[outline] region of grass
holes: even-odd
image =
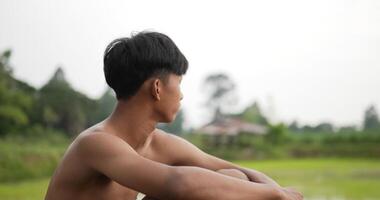
[[[0,183],[0,199],[3,200],[40,200],[44,199],[44,195],[45,195],[48,184],[49,179],[40,179],[42,180],[21,181],[23,182],[15,183]]]
[[[13,182],[32,179],[36,179],[49,176],[52,174],[66,148],[69,140],[59,136],[52,135],[54,136],[47,137],[43,140],[39,140],[39,138],[17,138],[13,137],[0,140],[0,182]]]
[[[303,159],[299,160],[280,160],[258,161],[236,161],[238,164],[264,172],[275,179],[283,186],[292,186],[297,188],[305,194],[305,199],[318,200],[338,200],[342,199],[349,200],[361,200],[380,199],[380,160],[356,159]],[[44,197],[47,187],[49,179],[44,177],[43,179],[23,181],[14,183],[0,183],[0,200],[40,200]]]
[[[380,160],[356,159],[304,159],[300,160],[284,160],[262,161],[238,161],[237,163],[247,167],[256,169],[265,173],[272,177],[284,186],[293,186],[303,192],[307,199],[340,199],[355,200],[380,199]]]

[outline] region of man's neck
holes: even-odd
[[[140,99],[133,98],[127,101],[118,101],[116,107],[113,112],[105,121],[105,125],[111,134],[113,134],[119,137],[128,143],[136,151],[144,146],[148,138],[155,129],[157,122],[154,118],[153,112],[148,103],[145,102]]]

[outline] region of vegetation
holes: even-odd
[[[45,135],[31,134],[27,136],[8,136],[0,140],[0,182],[12,182],[51,176],[69,143],[69,139],[61,133],[52,130],[41,130],[36,127],[37,132],[44,131]]]
[[[241,161],[237,163],[247,167],[256,169],[270,175],[281,184],[295,187],[304,193],[306,199],[340,199],[355,200],[378,199],[380,198],[380,192],[378,189],[380,186],[380,181],[379,177],[380,173],[380,160],[362,159],[303,159],[301,160],[280,160],[258,161]]]
[[[22,135],[27,132],[30,127],[41,127],[53,129],[63,132],[69,137],[73,137],[86,127],[105,118],[110,113],[114,106],[116,101],[111,91],[107,90],[101,98],[96,100],[88,98],[87,96],[73,89],[70,84],[66,81],[63,69],[59,66],[51,79],[43,86],[39,89],[34,88],[26,83],[16,79],[12,75],[12,70],[9,62],[11,55],[11,51],[4,51],[0,56],[0,136],[10,135],[11,134]]]
[[[217,74],[212,74],[206,77],[204,81],[204,86],[203,88],[206,95],[207,95],[205,105],[210,111],[213,115],[213,120],[220,120],[218,119],[227,112],[224,109],[229,107],[235,104],[237,100],[235,91],[236,87],[235,83],[231,80],[229,76],[223,73],[219,73]]]
[[[211,135],[191,134],[182,135],[185,138],[195,144],[203,150],[222,158],[237,160],[235,159],[245,160],[258,159],[256,160],[269,159],[310,158],[332,157],[361,158],[380,158],[380,136],[379,132],[360,131],[347,133],[348,132],[338,133],[329,132],[323,133],[297,133],[289,132],[283,124],[270,127],[268,134],[262,136],[243,133],[233,137],[226,135],[221,138],[231,142],[220,146],[214,143],[215,136]]]

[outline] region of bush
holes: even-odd
[[[66,148],[69,143],[69,139],[65,137],[60,133],[35,127],[31,129],[29,133],[24,136],[19,136],[9,135],[6,137],[0,139],[0,182],[21,180],[33,178],[38,178],[51,176]],[[33,132],[37,130],[39,134]]]
[[[187,134],[186,138],[197,145],[201,149],[209,153],[222,158],[232,160],[243,159],[263,159],[294,158],[317,157],[347,157],[380,158],[380,134],[372,132],[329,133],[325,132],[321,133],[290,133],[284,132],[281,126],[273,126],[270,130],[269,134],[262,136],[242,133],[230,140],[233,143],[223,142],[216,145],[212,142],[216,139],[215,136]]]

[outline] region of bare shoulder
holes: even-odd
[[[79,144],[77,145],[79,146],[88,148],[93,147],[94,144],[104,144],[106,145],[112,143],[119,143],[123,142],[123,141],[115,136],[114,136],[103,131],[87,131],[82,133],[75,139],[75,143]]]
[[[88,131],[82,133],[75,139],[74,144],[75,142],[75,147],[79,156],[85,159],[98,158],[106,156],[115,155],[119,154],[121,152],[125,153],[128,152],[132,153],[135,151],[129,146],[130,145],[118,137],[108,133],[101,131]]]
[[[106,159],[113,157],[121,155],[119,154],[125,155],[129,153],[134,153],[131,151],[122,150],[128,148],[128,146],[124,141],[115,136],[99,131],[86,130],[79,134],[66,151],[66,152],[56,170],[51,182],[51,191],[58,185],[61,187],[64,186],[65,188],[74,189],[84,184],[89,180],[95,177],[99,177],[99,173],[104,174],[96,168],[99,164],[110,162]]]

